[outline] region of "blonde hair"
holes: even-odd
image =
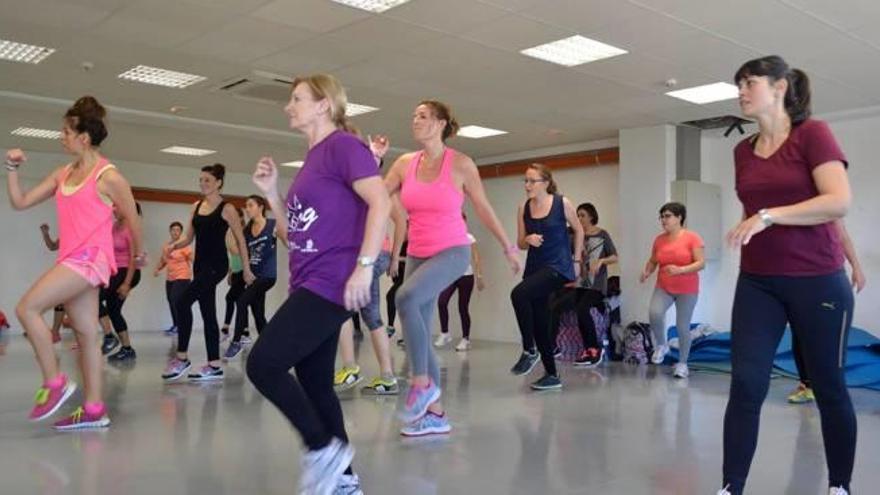
[[[335,126],[346,131],[354,134],[358,134],[357,130],[349,120],[346,115],[347,99],[346,93],[340,81],[332,75],[323,73],[306,76],[302,76],[295,78],[292,84],[292,89],[297,87],[300,84],[306,84],[313,96],[316,100],[327,99],[330,107],[330,117]]]
[[[553,178],[551,170],[546,165],[539,163],[532,163],[526,168],[529,169],[534,170],[539,173],[542,179],[547,181],[547,193],[551,194],[555,194],[558,192],[558,188]]]

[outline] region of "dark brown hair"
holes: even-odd
[[[225,166],[219,163],[215,163],[214,165],[204,166],[201,170],[202,172],[206,172],[212,175],[213,177],[221,182],[220,188],[222,188],[225,182],[224,180],[225,176]]]
[[[86,133],[89,135],[92,146],[98,147],[109,134],[103,121],[106,116],[106,110],[93,96],[83,96],[76,101],[73,106],[69,108],[65,114],[64,119],[68,126],[79,134]]]
[[[452,114],[451,108],[445,103],[435,100],[422,100],[418,106],[424,105],[431,109],[435,118],[447,121],[442,134],[442,139],[444,142],[448,139],[455,136],[460,128],[459,124]]]
[[[806,120],[811,116],[811,91],[809,78],[806,73],[799,69],[791,68],[782,57],[774,55],[751,60],[742,65],[734,76],[734,80],[738,85],[742,80],[752,76],[767,77],[771,84],[784,78],[789,82],[784,99],[784,107],[794,126]]]

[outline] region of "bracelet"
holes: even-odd
[[[6,170],[12,172],[12,171],[16,171],[20,168],[18,164],[13,164],[7,161],[5,165]]]

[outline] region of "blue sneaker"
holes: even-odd
[[[173,325],[167,329],[163,331],[164,334],[168,336],[176,335],[177,333],[177,326]]]
[[[234,341],[231,342],[226,351],[223,358],[225,361],[231,360],[238,356],[242,350],[242,346],[241,342]]]
[[[419,419],[426,414],[428,407],[439,399],[441,395],[441,391],[431,379],[426,387],[417,387],[410,386],[409,392],[403,409],[399,414],[400,419],[406,423],[412,423]]]
[[[173,381],[181,378],[191,367],[191,362],[188,360],[181,360],[175,357],[169,361],[162,375],[162,379],[166,381]]]
[[[452,428],[445,414],[441,416],[428,412],[419,419],[403,427],[400,431],[402,436],[411,437],[417,437],[430,435],[449,434]]]

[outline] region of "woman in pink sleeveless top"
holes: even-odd
[[[412,375],[409,393],[400,417],[406,424],[401,432],[405,437],[449,433],[451,429],[440,401],[440,372],[432,349],[430,332],[439,294],[454,281],[464,274],[470,259],[470,242],[462,213],[465,196],[470,198],[477,216],[494,235],[500,244],[513,272],[517,273],[520,268],[517,248],[510,241],[486,197],[476,165],[471,158],[446,146],[445,141],[456,133],[458,126],[448,106],[432,99],[418,104],[413,115],[412,128],[414,139],[422,146],[419,151],[402,155],[394,164],[384,180],[390,194],[399,193],[402,205],[409,217],[408,232],[408,252],[405,279],[395,298],[401,318]],[[398,252],[401,246],[395,244],[393,252]]]
[[[141,228],[130,186],[121,174],[100,154],[99,147],[108,134],[104,124],[105,110],[94,98],[87,96],[78,100],[65,114],[61,139],[64,150],[75,157],[73,162],[55,170],[27,192],[20,186],[18,169],[27,160],[21,149],[12,149],[6,153],[7,185],[11,205],[17,210],[30,208],[54,196],[57,208],[60,244],[56,264],[40,277],[23,296],[16,308],[17,315],[27,333],[43,376],[43,384],[38,390],[30,419],[35,421],[47,418],[56,412],[73,394],[77,386],[60,371],[52,343],[51,332],[42,317],[43,312],[62,303],[72,321],[81,354],[79,361],[84,382],[84,405],[76,409],[70,416],[55,423],[55,429],[62,430],[108,427],[110,423],[102,397],[101,383],[102,357],[97,343],[98,331],[98,288],[107,284],[111,275],[116,272],[112,241],[113,205],[117,208],[131,230],[136,253],[142,253]],[[135,258],[142,260],[145,255],[139,254]]]

